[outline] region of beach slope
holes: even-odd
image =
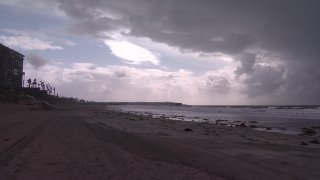
[[[211,124],[155,119],[149,117],[106,110],[105,106],[91,105],[73,105],[47,109],[35,106],[27,106],[11,104],[0,104],[0,179],[6,180],[29,179],[143,179],[279,179],[318,179],[320,175],[320,153],[319,136],[284,135],[284,134],[256,131],[249,128],[233,127],[228,127]]]

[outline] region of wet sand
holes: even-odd
[[[319,136],[283,135],[285,134],[257,131],[249,128],[220,126],[213,124],[155,119],[145,116],[129,114],[107,110],[105,106],[89,105],[83,105],[63,106],[48,110],[33,106],[6,104],[0,104],[0,179],[6,180],[29,179],[148,179],[320,179],[320,144],[314,143],[320,140]]]

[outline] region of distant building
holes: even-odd
[[[0,43],[0,89],[18,89],[22,87],[23,69],[23,65],[24,55],[23,55],[18,52],[7,47]]]

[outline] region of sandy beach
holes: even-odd
[[[0,180],[41,179],[58,180],[70,179],[185,179],[283,179],[320,179],[320,151],[319,136],[293,135],[258,131],[243,127],[229,127],[206,123],[189,122],[150,118],[150,117],[107,110],[105,106],[93,105],[73,105],[59,106],[46,110],[36,106],[9,104],[0,104]]]

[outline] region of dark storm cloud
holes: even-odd
[[[122,8],[118,8],[112,2],[96,0],[91,1],[81,0],[80,1],[76,0],[65,1],[61,0],[57,0],[58,4],[58,7],[68,15],[74,19],[73,25],[68,29],[72,32],[77,34],[90,35],[97,37],[100,37],[102,32],[113,30],[115,30],[119,28],[123,28],[128,26],[128,22],[124,18],[128,15],[122,16]],[[123,18],[116,18],[117,15],[119,15]]]
[[[49,61],[46,59],[38,55],[34,54],[30,53],[32,54],[28,54],[26,57],[27,62],[31,64],[33,67],[37,69],[42,67],[48,63]]]
[[[244,80],[244,85],[245,83],[247,88],[246,91],[248,93],[249,97],[253,98],[258,96],[271,94],[278,90],[285,84],[284,77],[284,73],[283,69],[278,69],[271,66],[256,65],[254,68],[253,72]]]
[[[116,29],[121,27],[129,29],[129,34],[140,37],[148,37],[156,41],[165,43],[185,50],[205,52],[224,52],[233,54],[240,53],[250,47],[257,47],[280,51],[295,57],[300,55],[306,56],[319,55],[318,50],[320,39],[318,33],[320,29],[320,23],[318,22],[320,2],[315,0],[302,1],[300,0],[273,0],[267,1],[245,0],[240,1],[228,0],[165,0],[161,1],[153,0],[126,0],[108,1],[96,0],[90,1],[80,0],[71,0],[67,1],[57,0],[59,8],[67,14],[75,19],[76,31],[89,34],[96,35],[102,32]]]
[[[244,53],[240,59],[239,57],[240,64],[235,71],[235,73],[237,76],[241,76],[243,74],[250,74],[255,70],[253,69],[256,62],[256,54],[246,53]]]
[[[236,76],[237,74],[237,80],[241,77],[244,79],[242,84],[246,85],[244,92],[247,93],[250,98],[254,98],[258,96],[271,94],[275,92],[285,85],[285,68],[281,65],[275,66],[261,63],[261,58],[257,58],[257,54],[248,53],[244,53],[237,59],[240,63],[235,71]]]
[[[318,71],[320,54],[320,10],[320,0],[267,0],[263,1],[253,0],[137,0],[94,0],[90,1],[84,0],[56,0],[59,8],[75,20],[71,31],[81,34],[100,36],[102,32],[120,29],[125,29],[129,36],[147,37],[155,41],[164,43],[178,48],[182,51],[188,51],[204,53],[222,52],[235,57],[248,56],[244,58],[239,58],[240,65],[235,72],[238,77],[246,73],[246,77],[243,83],[247,86],[249,98],[265,94],[269,94],[280,90],[284,93],[283,102],[301,103],[309,101],[313,103],[320,101],[319,84],[320,75]],[[259,65],[256,58],[261,50],[269,54],[275,54],[279,56],[278,61],[282,63],[281,67]],[[268,64],[268,59],[263,60]]]
[[[319,64],[318,62],[314,62],[310,63],[297,61],[290,64],[288,64],[287,70],[288,72],[286,73],[284,89],[286,90],[286,96],[279,97],[280,101],[281,99],[285,102],[291,103],[312,104],[320,104],[319,100],[320,98],[320,85],[319,81],[320,77]]]

